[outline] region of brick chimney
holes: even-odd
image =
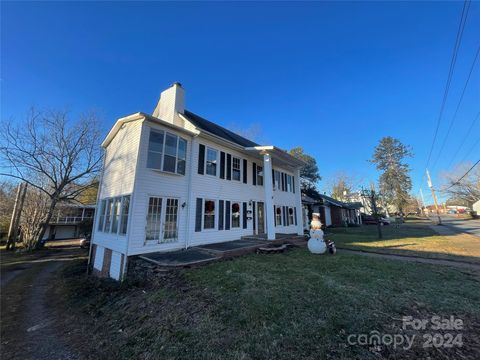
[[[185,92],[182,86],[179,82],[174,82],[170,87],[165,90],[160,94],[160,98],[156,107],[152,115],[163,120],[178,126],[184,127],[184,121],[178,115],[178,113],[183,114],[185,109]]]

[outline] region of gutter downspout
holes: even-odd
[[[187,189],[187,203],[186,207],[187,213],[185,221],[186,221],[185,232],[185,249],[187,249],[189,245],[190,235],[190,218],[192,206],[191,207],[192,201],[192,181],[194,168],[193,159],[194,145],[194,141],[199,135],[191,135],[190,162],[190,167],[188,176]]]

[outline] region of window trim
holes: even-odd
[[[288,226],[294,225],[295,223],[295,216],[294,207],[287,206],[287,214]],[[292,212],[292,214],[290,214],[290,209]],[[291,215],[291,219],[290,217]],[[292,223],[291,221],[292,219]]]
[[[211,147],[210,146],[206,146],[205,155],[205,169],[204,174],[207,175],[217,177],[219,176],[219,150]],[[215,170],[215,175],[211,174],[210,175],[207,171],[209,159],[208,161],[208,151],[210,150],[215,151],[216,155]]]
[[[283,224],[282,217],[282,206],[276,206],[275,218],[276,220],[276,226],[286,226]],[[277,218],[280,217],[279,219]]]

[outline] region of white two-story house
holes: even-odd
[[[90,259],[95,271],[115,279],[121,279],[125,273],[128,257],[145,253],[169,251],[212,243],[237,240],[243,236],[264,235],[266,239],[273,240],[277,234],[303,234],[299,169],[304,163],[286,152],[273,146],[261,146],[195,114],[185,109],[185,91],[178,82],[162,92],[153,114],[137,113],[118,119],[101,145],[105,151],[103,169],[97,204]]]

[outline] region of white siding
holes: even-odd
[[[120,279],[121,269],[121,253],[114,251],[112,251],[112,253],[111,264],[109,273],[111,278],[118,280]]]
[[[138,163],[138,171],[136,179],[135,190],[133,201],[132,216],[134,216],[129,233],[130,240],[128,247],[128,255],[132,255],[150,252],[178,249],[185,247],[186,231],[186,219],[188,207],[182,208],[182,204],[187,202],[188,174],[190,170],[190,165],[191,137],[182,133],[174,131],[166,127],[151,123],[144,123],[142,130]],[[148,143],[149,143],[150,128],[167,131],[170,133],[175,134],[187,140],[187,150],[186,175],[173,174],[147,168]],[[178,224],[178,241],[164,244],[152,243],[145,245],[145,231],[149,197],[177,198],[179,204],[177,224]]]
[[[104,247],[98,246],[97,244],[94,263],[94,268],[101,271],[102,269],[104,254]]]
[[[142,126],[143,121],[134,121],[124,124],[106,148],[105,155],[104,169],[101,186],[99,194],[99,200],[112,197],[131,194],[133,192],[138,151]],[[127,245],[127,235],[122,235],[102,232],[98,231],[98,220],[94,228],[93,243],[98,244],[113,250],[125,253]],[[97,206],[96,217],[100,216],[101,207],[100,202]],[[129,212],[132,214],[132,207]]]

